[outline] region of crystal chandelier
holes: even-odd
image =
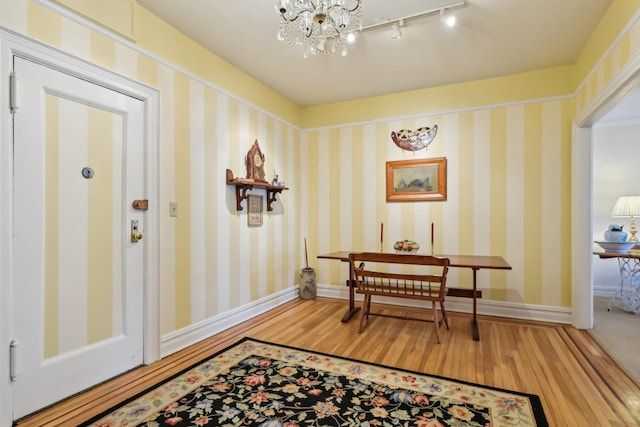
[[[275,6],[281,18],[277,35],[278,40],[287,42],[294,50],[303,49],[303,54],[306,59],[311,54],[324,54],[328,52],[335,52],[339,50],[344,57],[347,53],[347,42],[355,40],[355,32],[359,29],[362,10],[361,0],[276,0]]]

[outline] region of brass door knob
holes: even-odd
[[[131,223],[131,242],[136,242],[140,241],[143,237],[143,234],[139,231],[138,222],[137,220],[132,220]]]

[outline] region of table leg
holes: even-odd
[[[347,285],[349,289],[349,307],[347,312],[343,315],[342,322],[344,323],[348,322],[360,309],[360,307],[355,307],[355,292],[354,287],[353,274],[352,270],[351,263],[349,263],[349,278],[347,281]]]
[[[619,267],[619,284],[615,293],[612,297],[608,305],[608,309],[610,312],[613,305],[621,308],[626,311],[640,314],[640,260],[636,258],[621,257],[618,257]]]
[[[479,326],[477,320],[477,281],[476,283],[477,268],[472,268],[473,274],[473,301],[472,326],[472,334],[473,340],[479,341]]]

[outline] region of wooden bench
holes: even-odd
[[[362,253],[351,253],[349,257],[356,287],[356,293],[364,295],[359,332],[363,331],[368,324],[372,295],[380,296],[431,301],[433,316],[432,320],[436,331],[437,342],[441,343],[440,326],[442,322],[449,328],[444,302],[446,291],[446,278],[450,262],[448,258],[440,258],[432,256],[388,253],[366,252]],[[442,314],[438,314],[438,305]]]

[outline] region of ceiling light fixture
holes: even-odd
[[[345,56],[347,52],[346,42],[349,34],[359,30],[362,11],[362,0],[276,0],[275,6],[280,16],[279,30],[276,38],[281,41],[287,41],[293,50],[302,49],[305,58],[312,54],[324,54],[328,52],[336,52],[337,48],[341,46],[341,55]]]
[[[363,26],[360,28],[359,32],[362,32],[377,29],[383,27],[390,26],[394,29],[399,21],[399,26],[403,26],[404,22],[433,15],[439,14],[441,15],[446,12],[447,16],[453,16],[451,10],[465,6],[465,1],[461,0],[447,4],[438,8],[426,10],[424,11],[392,20],[387,20]],[[454,17],[454,24],[455,22],[455,15]]]
[[[397,22],[398,23],[393,23],[392,26],[391,38],[393,39],[397,39],[401,38],[403,33],[402,32],[399,27],[403,25],[403,21],[402,19]]]
[[[280,16],[279,30],[276,37],[280,41],[286,41],[294,51],[302,48],[304,59],[312,55],[340,52],[341,56],[346,56],[348,52],[347,43],[353,43],[362,32],[388,26],[392,27],[391,37],[395,39],[402,37],[403,33],[400,29],[406,21],[437,14],[441,14],[441,21],[450,26],[455,25],[456,18],[450,10],[465,6],[465,0],[456,1],[439,7],[392,20],[387,20],[364,26],[361,25],[362,5],[363,0],[275,0],[275,7]]]
[[[440,12],[441,17],[440,18],[443,23],[449,27],[454,27],[457,21],[455,14],[449,10],[445,8],[442,8]]]

